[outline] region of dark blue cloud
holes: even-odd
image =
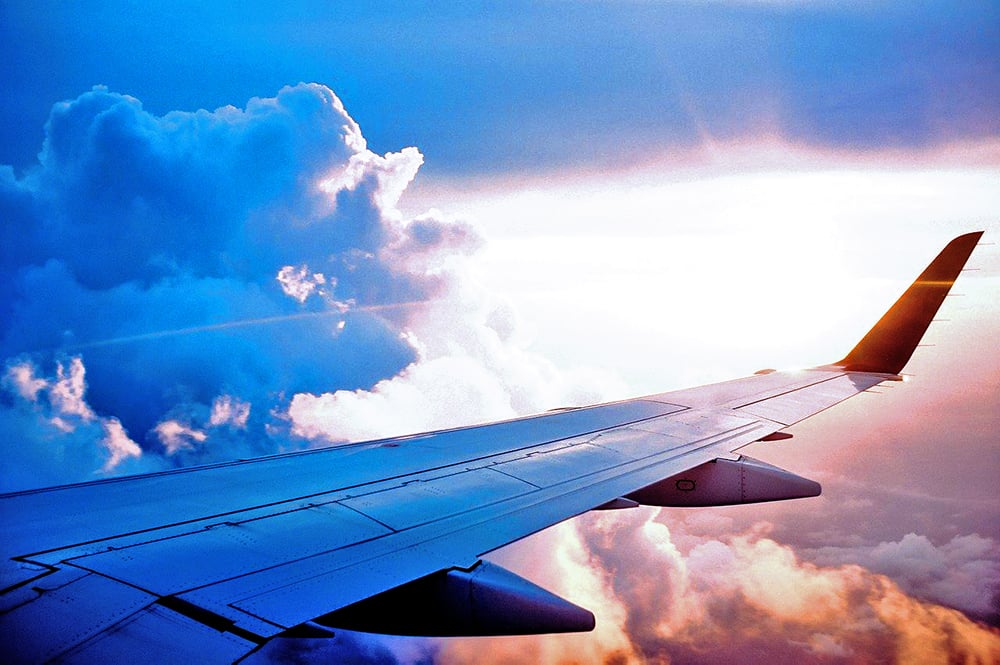
[[[48,256],[65,262],[84,286],[104,288],[134,279],[152,280],[179,270],[202,276],[236,275],[260,282],[274,263],[294,257],[323,231],[306,227],[317,216],[318,196],[314,181],[354,153],[345,143],[344,117],[330,110],[332,95],[317,94],[315,87],[286,88],[276,100],[252,100],[245,111],[231,108],[212,113],[174,113],[159,117],[145,112],[138,100],[98,89],[55,107],[47,124],[39,168],[29,173],[22,186],[37,192],[44,217],[37,242]],[[280,215],[309,218],[285,225],[272,219]],[[240,229],[249,222],[263,232],[249,236]],[[370,218],[358,226],[370,232],[379,222]],[[250,252],[261,261],[234,262]]]
[[[405,221],[393,205],[422,161],[413,149],[382,157],[368,151],[358,128],[330,90],[317,84],[283,88],[275,98],[252,98],[243,109],[151,114],[134,98],[98,88],[52,108],[38,164],[19,177],[10,169],[0,172],[0,198],[5,240],[0,258],[0,359],[11,369],[31,366],[31,380],[55,382],[55,373],[80,357],[86,372],[86,402],[95,414],[72,425],[73,436],[101,438],[108,418],[118,419],[132,439],[154,453],[163,452],[164,436],[155,428],[167,419],[208,437],[175,449],[172,465],[266,452],[296,444],[287,440],[280,409],[295,393],[367,388],[398,373],[417,357],[401,334],[407,311],[384,306],[432,299],[446,284],[446,277],[411,262],[436,252],[466,251],[479,241],[467,226],[428,216]],[[209,426],[213,404],[223,396],[251,405],[249,414],[237,429]],[[5,417],[12,436],[28,421],[9,381]],[[37,404],[30,409],[49,437],[59,435],[46,424],[63,416],[57,407],[41,413]],[[93,472],[94,463],[69,467]]]

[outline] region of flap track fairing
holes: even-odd
[[[386,634],[424,636],[494,636],[593,631],[595,619],[592,613],[497,565],[479,561],[471,570],[452,569],[435,573],[316,619],[316,623],[333,628]]]
[[[625,496],[644,505],[671,507],[699,507],[743,504],[818,496],[822,492],[819,483],[749,457],[741,456],[736,461],[722,458],[710,461],[660,481]]]

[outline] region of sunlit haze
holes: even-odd
[[[788,145],[789,167],[762,170],[702,167],[697,174],[664,166],[646,166],[643,171],[581,175],[551,174],[531,184],[514,183],[505,188],[465,187],[446,181],[417,182],[402,204],[432,202],[475,221],[489,240],[477,263],[478,274],[492,290],[510,299],[530,332],[531,346],[551,358],[615,368],[630,389],[649,392],[746,374],[764,362],[782,368],[820,364],[839,359],[903,290],[949,237],[971,230],[998,230],[993,212],[1000,207],[1000,167],[859,167],[846,158],[813,157],[813,167],[805,167],[802,152]],[[984,313],[995,303],[998,257],[989,246],[977,253],[977,269],[964,275],[960,290],[970,296],[969,305]]]

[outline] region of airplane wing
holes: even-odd
[[[819,495],[819,484],[737,453],[751,442],[789,437],[781,430],[899,374],[982,234],[973,232],[951,241],[888,312],[841,362],[802,371],[768,371],[725,383],[482,425],[172,471],[0,495],[0,626],[5,662],[235,662],[276,636],[330,636],[337,628],[415,635],[505,635],[593,629],[593,614],[481,558],[484,554],[588,510],[639,505],[684,506],[739,504]]]

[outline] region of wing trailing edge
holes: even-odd
[[[890,374],[898,374],[907,363],[982,235],[982,231],[962,235],[952,240],[938,255],[875,325],[850,352],[846,357],[834,364],[848,371]]]

